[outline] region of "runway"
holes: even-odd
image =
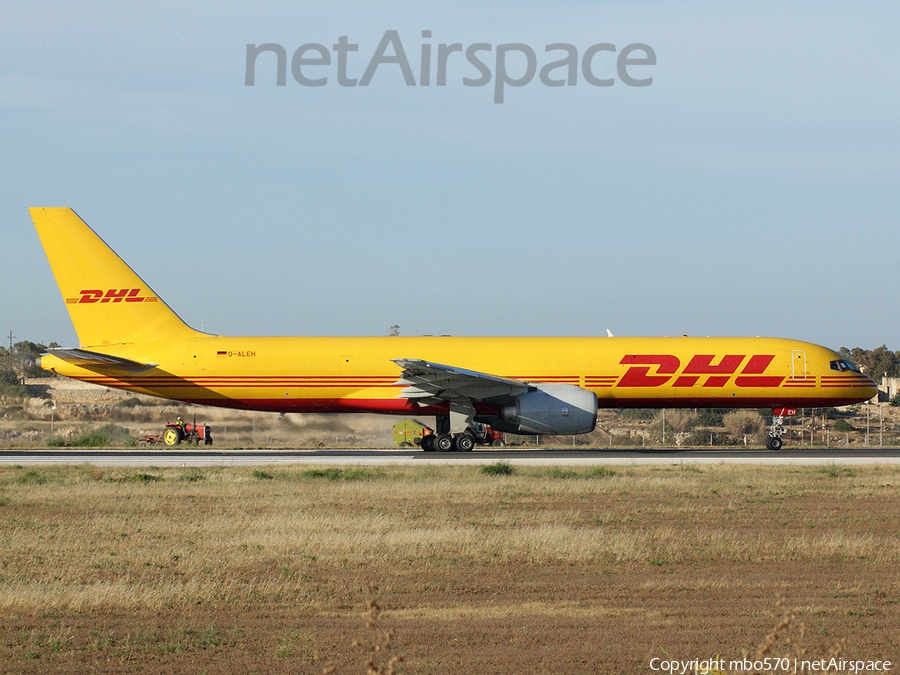
[[[176,450],[121,449],[117,450],[64,449],[42,450],[0,450],[0,465],[90,464],[100,466],[255,466],[297,464],[336,465],[395,465],[438,464],[478,465],[505,462],[512,464],[546,466],[713,464],[810,465],[885,465],[900,464],[900,448],[870,447],[850,450],[838,448],[786,449],[775,451],[760,449],[685,450],[675,449],[637,450],[633,449],[589,450],[556,449],[475,451],[468,453],[426,453],[420,450],[350,449],[304,450],[271,450],[239,449],[205,450],[187,448]]]

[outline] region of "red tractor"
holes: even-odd
[[[205,445],[212,445],[211,427],[207,425],[199,425],[195,423],[191,424],[179,419],[179,422],[166,424],[165,430],[163,434],[163,439],[166,445],[172,446],[177,445],[184,441],[190,443],[199,444],[202,440]]]

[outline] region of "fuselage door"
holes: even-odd
[[[807,376],[806,357],[804,350],[792,350],[792,360],[791,364],[792,368],[792,380],[805,380]]]

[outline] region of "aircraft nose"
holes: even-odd
[[[864,390],[868,400],[875,397],[878,395],[878,388],[876,383],[868,376],[864,376],[867,382],[864,386]]]

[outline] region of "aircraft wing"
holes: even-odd
[[[102,371],[108,370],[122,372],[122,371],[135,373],[148,370],[159,365],[139,362],[115,356],[78,348],[68,349],[67,348],[49,349],[46,355],[54,356],[73,365],[93,370]]]
[[[398,397],[412,399],[424,406],[461,398],[477,401],[508,399],[528,391],[534,387],[522,380],[497,376],[456,367],[444,365],[416,359],[393,359],[394,363],[403,368],[401,379],[393,384],[406,386]]]

